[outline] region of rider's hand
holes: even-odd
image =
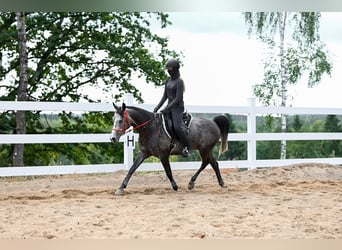
[[[169,109],[166,108],[160,111],[161,114],[165,114],[165,113],[169,112]]]

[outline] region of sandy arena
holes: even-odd
[[[257,169],[248,171],[222,170],[222,176],[228,188],[220,188],[212,170],[206,170],[199,176],[194,190],[188,192],[187,184],[194,171],[174,171],[174,177],[179,186],[179,192],[173,191],[163,172],[136,173],[132,178],[124,196],[113,196],[114,192],[126,174],[125,170],[110,174],[55,176],[33,178],[0,178],[0,239],[95,239],[99,238],[114,239],[187,239],[191,238],[212,239],[342,239],[342,167],[319,164],[302,164],[278,168]]]

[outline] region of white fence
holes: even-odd
[[[227,136],[229,141],[247,141],[247,149],[248,151],[247,160],[219,161],[220,168],[237,168],[241,167],[248,168],[279,166],[297,163],[310,162],[319,163],[342,164],[342,158],[323,158],[301,159],[271,160],[256,160],[256,141],[287,140],[342,140],[342,133],[256,133],[256,118],[257,114],[326,114],[331,114],[342,115],[342,108],[319,108],[267,107],[256,107],[254,98],[250,98],[247,106],[187,106],[187,110],[192,113],[238,114],[247,116],[247,133],[231,133]],[[14,167],[0,167],[0,176],[20,176],[39,175],[62,174],[114,172],[114,171],[128,169],[131,165],[133,161],[133,148],[130,144],[131,140],[137,141],[138,136],[135,134],[128,134],[123,138],[124,154],[124,164],[118,164],[75,165],[59,166]],[[110,143],[109,138],[111,130],[104,134],[27,134],[23,135],[5,134],[0,134],[0,144],[7,144],[74,143]],[[68,103],[46,102],[0,102],[0,112],[7,110],[23,110],[60,111],[87,112],[87,111],[110,112],[114,111],[111,103]],[[196,169],[200,166],[200,162],[171,162],[172,170],[191,169]],[[138,171],[162,170],[161,163],[144,163],[138,169]],[[131,95],[127,95],[125,99],[126,104],[138,106],[151,111],[155,105],[143,105],[133,104],[133,99]]]

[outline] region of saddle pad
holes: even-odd
[[[170,139],[177,139],[176,133],[174,131],[171,118],[170,113],[166,113],[168,114],[162,114],[162,122],[163,128],[167,135]],[[183,121],[184,127],[186,128],[186,132],[187,134],[189,129],[193,118],[191,114],[187,112],[184,112],[183,115]]]

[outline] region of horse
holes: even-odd
[[[129,181],[133,174],[142,163],[146,159],[152,155],[159,158],[174,191],[178,191],[178,187],[173,177],[169,160],[169,155],[180,155],[183,147],[178,140],[173,141],[165,130],[162,124],[163,116],[159,113],[153,113],[138,107],[132,106],[126,106],[124,102],[121,107],[113,103],[115,113],[113,118],[114,122],[110,139],[113,142],[118,142],[120,138],[129,128],[135,130],[139,135],[139,142],[140,150],[133,164],[130,168],[127,174],[119,188],[114,195],[123,195]],[[221,175],[218,163],[213,156],[213,148],[221,138],[220,154],[228,150],[228,143],[229,121],[226,116],[220,115],[211,120],[202,118],[193,118],[188,130],[188,136],[192,150],[199,150],[202,162],[200,167],[190,180],[188,187],[189,191],[193,189],[197,178],[200,173],[210,163],[216,175],[218,182],[221,187],[226,187]]]

